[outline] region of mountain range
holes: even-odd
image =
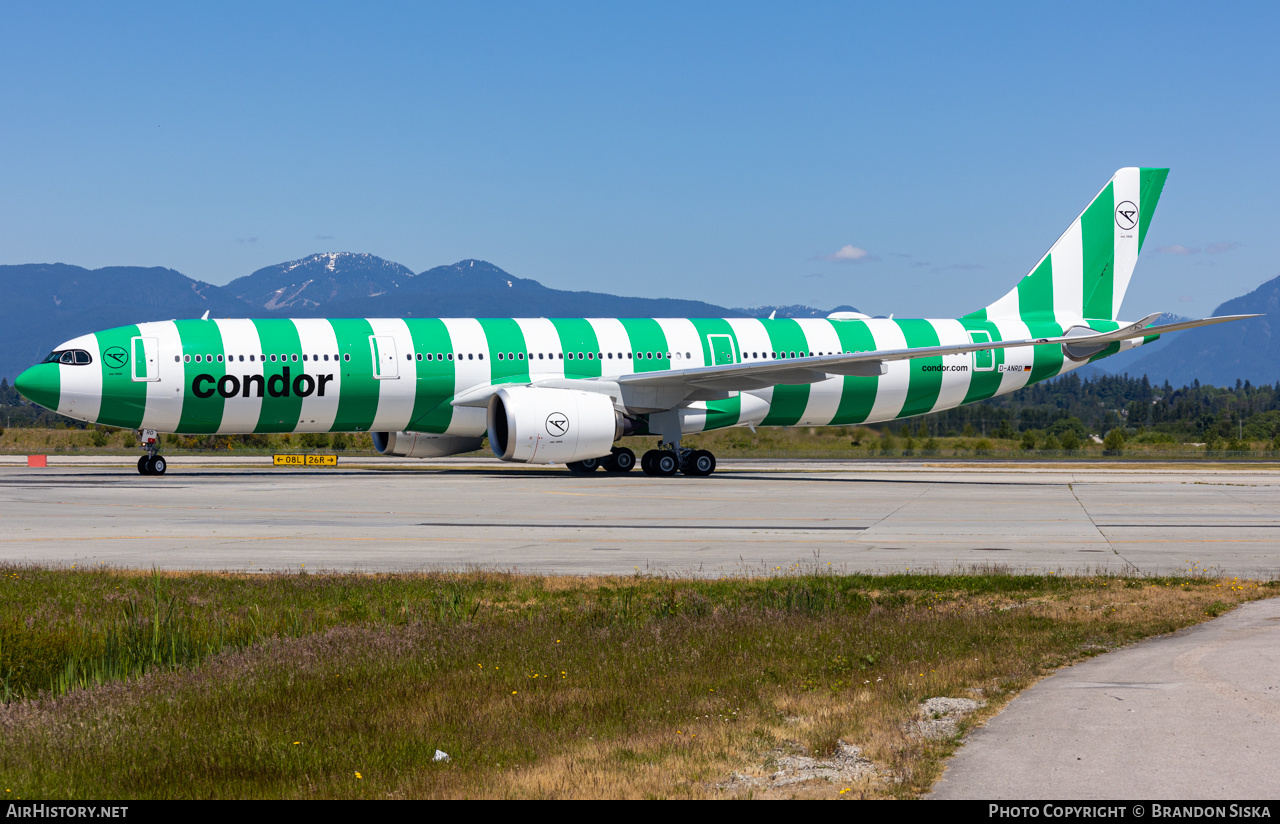
[[[508,273],[487,261],[467,260],[418,272],[371,254],[322,253],[264,268],[220,286],[194,280],[174,270],[156,267],[109,267],[92,270],[61,263],[0,266],[0,288],[7,297],[0,309],[0,376],[11,379],[63,341],[94,330],[147,321],[199,317],[207,310],[214,317],[731,317],[823,317],[833,311],[858,311],[849,305],[823,309],[799,305],[728,308],[698,301],[558,290]],[[1148,375],[1153,382],[1231,384],[1240,379],[1271,383],[1280,380],[1280,360],[1273,356],[1272,321],[1264,317],[1175,334],[1149,351],[1106,361],[1109,371]],[[1214,314],[1280,312],[1280,280],[1278,276],[1253,292],[1222,304]]]
[[[827,310],[798,305],[728,308],[699,301],[619,296],[602,293],[555,290],[530,279],[519,278],[486,261],[466,260],[418,273],[375,255],[344,253],[318,253],[299,260],[266,267],[221,286],[200,282],[168,268],[110,267],[93,270],[61,263],[0,266],[0,292],[8,296],[0,308],[0,376],[10,380],[64,341],[87,332],[146,321],[201,317],[208,310],[212,317],[762,317],[823,317],[830,311],[858,311],[849,305]]]

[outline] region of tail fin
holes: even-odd
[[[964,317],[975,319],[1016,319],[1069,325],[1085,318],[1116,320],[1135,264],[1169,170],[1161,168],[1121,168],[1041,260],[1008,294],[989,306]]]

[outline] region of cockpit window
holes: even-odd
[[[59,363],[71,365],[87,365],[92,363],[92,357],[88,351],[84,350],[55,350],[42,361],[42,363]]]

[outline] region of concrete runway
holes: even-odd
[[[561,468],[530,468],[464,459],[434,461],[344,460],[334,469],[273,468],[267,458],[171,458],[166,477],[140,477],[131,460],[51,457],[48,469],[29,469],[10,458],[0,463],[0,562],[217,570],[315,569],[382,571],[482,568],[568,574],[769,574],[799,566],[844,571],[961,570],[994,564],[1016,571],[1183,573],[1190,569],[1230,576],[1272,578],[1280,572],[1280,467],[1125,464],[1084,466],[1019,463],[996,465],[802,461],[724,461],[713,478],[649,478],[640,473],[574,477]]]

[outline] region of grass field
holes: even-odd
[[[557,578],[488,573],[371,575],[158,573],[0,566],[0,690],[0,776],[8,798],[99,798],[722,797],[774,795],[809,797],[915,797],[929,788],[963,732],[1051,669],[1134,641],[1205,620],[1246,600],[1280,594],[1275,582],[1210,580],[1195,569],[1180,579],[1006,575],[995,569],[967,575],[845,576],[784,569],[756,579]],[[875,768],[854,782],[814,781],[772,791],[725,782],[730,775],[765,776],[788,754],[830,755],[841,740],[858,746]],[[939,696],[979,698],[987,704],[954,734],[935,741],[916,734],[922,700]]]

